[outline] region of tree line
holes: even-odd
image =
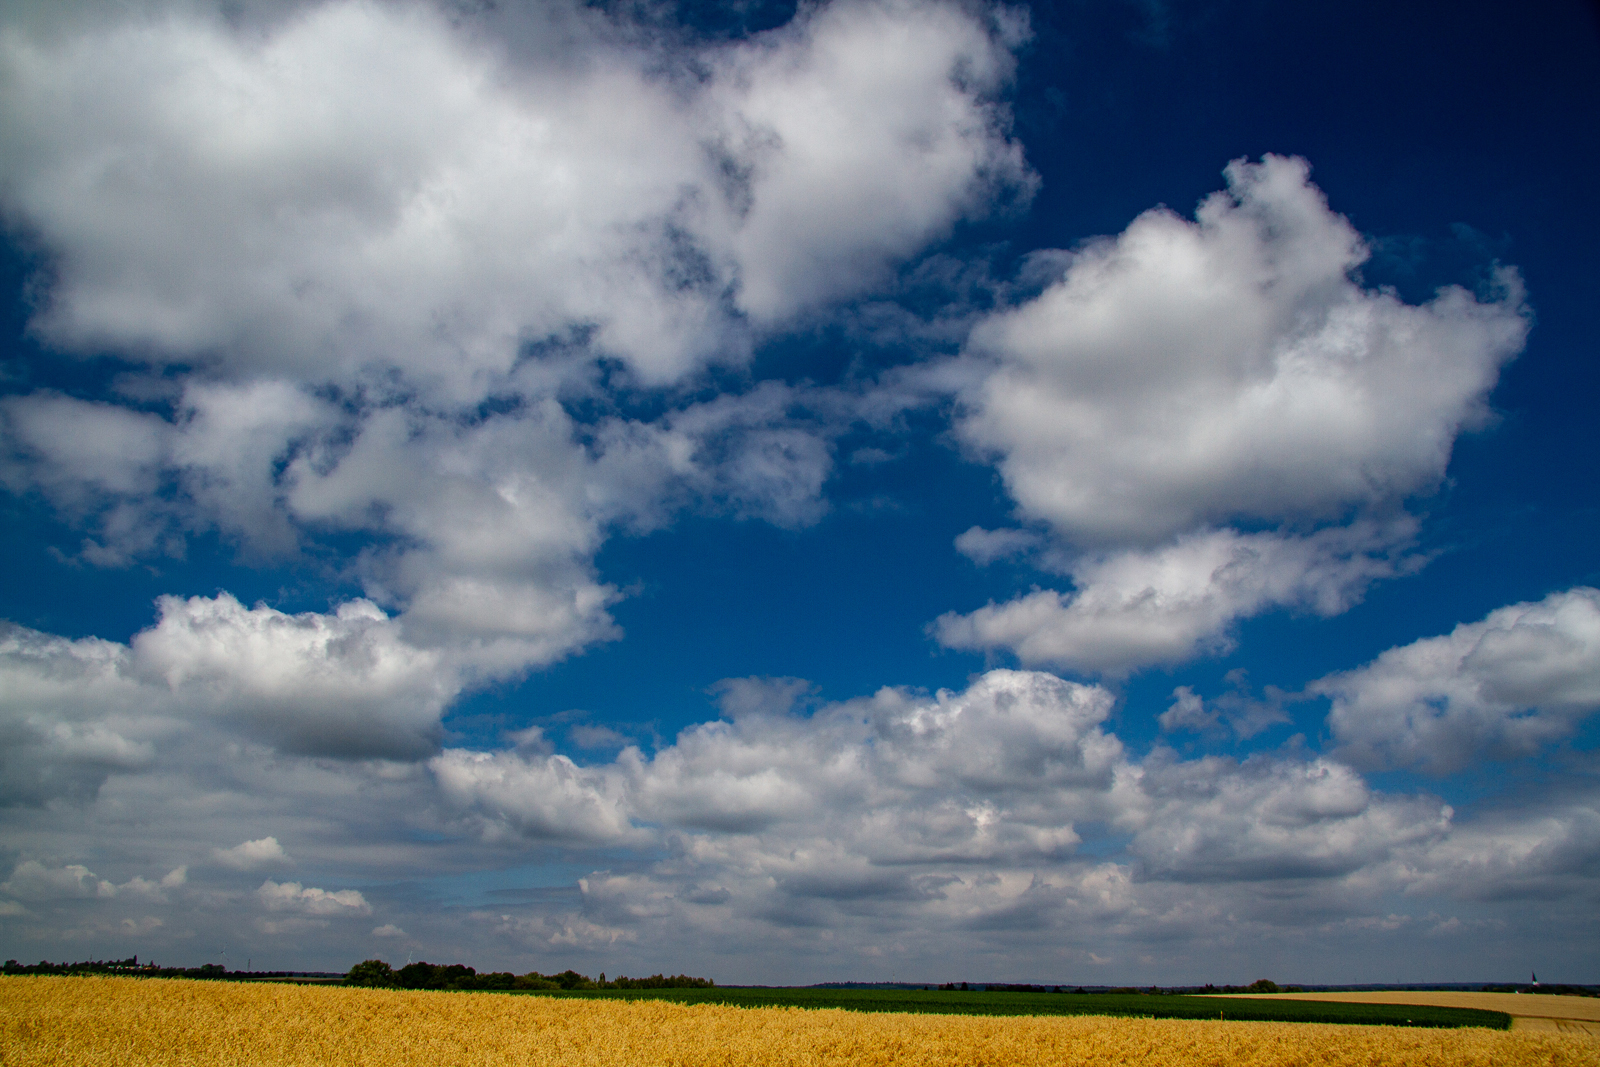
[[[29,965],[20,964],[14,959],[7,960],[0,968],[0,973],[7,975],[118,975],[122,976],[201,979],[258,978],[283,978],[304,976],[309,972],[277,971],[256,971],[246,972],[230,971],[220,964],[210,963],[195,967],[167,967],[150,962],[140,963],[136,955],[122,960],[98,960],[55,963],[45,960]]]
[[[440,965],[419,961],[395,969],[383,960],[369,959],[354,966],[345,977],[345,985],[369,987],[438,990],[567,990],[696,988],[715,988],[714,980],[683,975],[667,976],[657,974],[642,978],[618,977],[609,981],[602,971],[597,980],[569,969],[557,974],[546,975],[533,971],[520,975],[509,972],[491,972],[480,974],[472,967],[460,964]]]

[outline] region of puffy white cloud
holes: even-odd
[[[1135,759],[1111,730],[1112,694],[1045,674],[1000,670],[975,678],[965,690],[926,694],[887,688],[869,698],[815,706],[804,682],[742,679],[722,686],[723,720],[691,728],[649,756],[633,748],[592,767],[557,756],[537,731],[520,731],[513,751],[446,750],[425,767],[278,755],[229,742],[237,720],[209,717],[204,733],[158,742],[158,767],[113,777],[93,804],[17,810],[7,833],[29,858],[0,889],[6,930],[117,929],[132,904],[183,901],[141,951],[181,952],[187,938],[225,936],[231,952],[314,929],[333,960],[369,951],[373,935],[451,948],[487,964],[510,944],[554,965],[608,970],[655,966],[656,953],[700,963],[701,973],[750,975],[769,967],[796,980],[854,965],[939,971],[999,958],[1030,962],[1042,976],[1141,949],[1204,971],[1248,940],[1344,944],[1374,922],[1446,930],[1452,903],[1543,895],[1559,911],[1592,896],[1593,800],[1575,792],[1512,817],[1456,817],[1438,799],[1383,791],[1329,756],[1182,759],[1166,748]],[[266,857],[275,838],[244,839],[265,815],[294,832],[301,865],[341,864],[347,878],[394,884],[434,870],[450,883],[462,872],[562,857],[563,870],[585,849],[608,866],[569,885],[496,893],[493,909],[470,915],[398,894],[378,903],[357,889],[328,890],[274,879],[248,885],[219,856]],[[37,859],[104,849],[114,827],[126,856],[210,856],[196,883],[183,873],[115,882],[79,865]],[[374,923],[341,924],[379,911],[396,932],[374,935]],[[125,811],[161,813],[127,825]],[[1446,912],[1424,923],[1419,908]]]
[[[187,881],[187,867],[177,867],[158,880],[149,880],[137,875],[118,885],[100,878],[81,864],[69,864],[54,869],[32,859],[17,863],[8,880],[0,884],[0,892],[24,901],[45,903],[64,899],[132,897],[163,904],[168,900],[164,891],[182,887]]]
[[[560,2],[513,16],[334,0],[219,12],[207,4],[143,5],[96,17],[15,15],[0,47],[0,68],[17,90],[0,107],[0,197],[51,264],[32,329],[66,351],[111,351],[160,371],[121,386],[167,415],[37,393],[6,401],[3,478],[16,491],[37,488],[95,529],[79,558],[110,566],[182,549],[187,534],[216,529],[250,554],[287,554],[327,536],[354,532],[370,542],[354,567],[373,600],[400,611],[406,639],[497,678],[546,664],[619,634],[607,610],[618,592],[593,574],[592,556],[615,525],[649,529],[686,505],[798,526],[820,517],[833,432],[793,413],[793,391],[771,384],[695,403],[674,392],[653,422],[611,416],[610,389],[679,383],[711,362],[743,359],[751,322],[768,327],[819,302],[852,295],[1003,191],[1026,193],[1031,181],[996,100],[1025,30],[1015,17],[952,3],[854,0],[802,11],[791,26],[738,44],[657,47],[621,25]],[[598,421],[577,423],[562,404],[597,400]]]
[[[566,757],[553,755],[529,756],[511,752],[495,753],[450,749],[436,757],[428,764],[446,801],[464,813],[485,838],[588,843],[625,842],[641,838],[631,825],[626,794],[617,774],[604,769],[595,771],[579,767]]]
[[[126,645],[93,638],[70,640],[7,624],[0,637],[0,801],[37,805],[56,797],[91,797],[112,773],[138,773],[157,764],[159,747],[182,734],[207,729],[235,730],[287,752],[347,758],[422,758],[438,750],[441,713],[460,691],[463,676],[480,667],[407,642],[398,623],[368,601],[348,601],[330,613],[287,614],[261,604],[248,609],[227,593],[211,598],[160,598],[161,619]]]
[[[1210,530],[1181,536],[1169,545],[1150,550],[1131,549],[1080,556],[1070,565],[1076,593],[1043,589],[965,614],[950,612],[936,620],[931,629],[945,647],[977,650],[1008,649],[1026,665],[1121,675],[1145,665],[1180,663],[1200,654],[1221,652],[1233,648],[1232,625],[1238,620],[1280,607],[1331,616],[1357,602],[1371,581],[1401,573],[1415,564],[1397,553],[1415,530],[1413,522],[1405,520],[1384,524],[1362,523],[1297,536],[1273,532],[1246,534],[1230,529]]]
[[[1456,435],[1487,420],[1486,398],[1505,362],[1521,349],[1527,325],[1518,278],[1502,269],[1498,295],[1486,303],[1452,287],[1421,308],[1360,285],[1353,273],[1368,251],[1347,220],[1331,212],[1302,160],[1268,156],[1259,165],[1236,161],[1226,169],[1229,189],[1204,200],[1191,223],[1161,208],[1139,217],[1121,234],[1060,257],[1061,276],[1033,300],[996,313],[973,329],[962,361],[982,371],[954,379],[964,406],[956,431],[976,452],[993,457],[1021,515],[1048,526],[1058,541],[1040,560],[1073,576],[1074,593],[1045,589],[966,614],[951,612],[934,622],[936,637],[949,648],[1013,651],[1023,663],[1113,675],[1230,650],[1234,622],[1275,609],[1342,613],[1376,580],[1412,569],[1422,561],[1403,557],[1417,526],[1400,511],[1408,497],[1433,489],[1444,475]],[[988,533],[974,528],[957,545],[979,562],[1026,547],[1027,531]],[[1241,520],[1284,526],[1249,533],[1219,524]]]
[[[127,646],[92,638],[73,641],[8,624],[0,624],[0,804],[39,804],[55,798],[92,796],[110,773],[148,768],[156,757],[154,742],[177,727],[173,709],[162,707],[132,675],[131,656]]]
[[[223,866],[242,871],[289,864],[293,862],[275,837],[270,836],[259,839],[246,841],[227,849],[212,849],[212,859]]]
[[[589,769],[539,750],[494,753],[447,750],[429,764],[446,801],[491,837],[597,844],[649,838],[638,823],[668,831],[826,835],[854,857],[845,862],[908,862],[919,856],[974,859],[1012,852],[1056,854],[1077,844],[1071,818],[1094,816],[1122,758],[1121,743],[1100,729],[1113,701],[1106,691],[1027,672],[993,671],[961,693],[941,692],[930,699],[887,688],[870,699],[830,706],[807,717],[793,713],[794,686],[743,681],[724,690],[724,706],[733,718],[692,727],[650,759],[630,746],[609,765]]]
[[[295,548],[301,538],[283,504],[284,487],[278,480],[279,469],[305,442],[322,437],[342,423],[334,406],[290,381],[258,380],[243,384],[189,382],[184,390],[171,436],[170,465],[180,472],[183,488],[199,515],[259,553],[285,553]]]
[[[1526,755],[1572,732],[1578,722],[1600,709],[1600,590],[1581,587],[1497,609],[1478,622],[1460,624],[1449,634],[1391,649],[1363,668],[1326,676],[1307,689],[1332,698],[1329,725],[1347,757],[1371,766],[1410,766],[1445,774],[1481,757],[1504,758]]]
[[[262,605],[247,609],[225,592],[214,598],[160,598],[161,621],[136,635],[131,644],[135,671],[215,714],[230,718],[287,751],[344,756],[421,757],[437,748],[441,712],[460,689],[456,674],[437,652],[416,648],[405,641],[398,625],[369,601],[348,601],[331,614],[305,613],[290,615]]]
[[[277,883],[269,879],[263,882],[255,894],[266,909],[273,912],[287,912],[316,917],[344,917],[370,915],[372,910],[362,893],[356,890],[329,891],[318,887],[307,887],[298,882]]]
[[[1094,795],[1106,788],[1122,755],[1121,744],[1099,729],[1111,706],[1109,693],[1040,674],[992,670],[961,693],[943,691],[929,698],[886,688],[867,701],[846,702],[803,717],[789,711],[793,689],[771,690],[764,704],[747,689],[730,694],[741,709],[733,719],[693,728],[646,764],[625,751],[619,762],[633,762],[639,809],[668,824],[724,832],[759,832],[771,828],[833,842],[826,850],[845,849],[865,861],[895,863],[930,856],[975,858],[1020,850],[1057,852],[1077,843],[1071,820],[1094,812]]]
[[[231,32],[223,20],[202,16],[133,18],[58,41],[10,34],[3,60],[17,92],[3,118],[8,154],[13,205],[57,254],[59,277],[39,327],[62,344],[140,346],[159,358],[222,360],[240,367],[319,377],[330,357],[347,373],[390,364],[454,390],[472,389],[474,377],[506,371],[520,342],[561,336],[585,322],[599,322],[604,345],[669,374],[697,348],[694,328],[716,293],[665,291],[650,259],[671,261],[670,225],[685,189],[703,175],[697,141],[665,86],[649,83],[635,62],[601,51],[565,69],[506,72],[425,6],[330,3],[306,7],[255,36]],[[636,343],[653,328],[657,343],[644,351]]]
[[[1240,765],[1220,757],[1181,762],[1159,751],[1136,769],[1137,790],[1123,794],[1131,799],[1120,815],[1120,823],[1137,831],[1129,848],[1152,877],[1185,881],[1247,881],[1333,877],[1385,861],[1403,847],[1439,839],[1449,830],[1453,810],[1425,797],[1402,798],[1377,796],[1355,771],[1327,759],[1295,760],[1252,759]]]
[[[855,293],[966,215],[984,212],[999,186],[1028,188],[1027,171],[991,97],[1008,76],[1020,25],[988,21],[958,4],[855,0],[804,12],[788,28],[684,59],[708,79],[663,77],[658,50],[625,44],[599,20],[548,12],[566,47],[505,51],[426,5],[395,6],[335,0],[238,26],[198,8],[43,31],[15,26],[0,54],[12,91],[0,115],[6,189],[13,213],[54,254],[54,283],[36,327],[63,346],[136,348],[151,359],[212,363],[237,373],[342,378],[390,368],[459,400],[472,400],[511,369],[525,343],[578,341],[624,358],[644,381],[665,381],[742,350],[736,307],[767,323],[820,300]]]
[[[98,878],[82,864],[65,865],[59,868],[48,868],[36,861],[26,860],[17,864],[8,880],[0,885],[0,892],[25,900],[42,901],[68,897],[115,896],[115,888],[112,883]]]
[[[1581,898],[1592,894],[1592,880],[1600,858],[1600,804],[1592,797],[1560,798],[1548,805],[1493,813],[1399,863],[1392,875],[1414,896],[1443,896],[1472,900],[1556,900],[1571,896]]]
[[[819,302],[852,294],[882,279],[883,268],[905,258],[964,216],[984,213],[998,196],[1031,193],[1033,184],[1018,144],[1005,138],[1005,115],[988,99],[1011,75],[1010,51],[1026,34],[1026,23],[1002,9],[989,14],[995,25],[974,16],[974,8],[900,0],[853,1],[816,7],[782,30],[717,56],[712,95],[731,117],[725,147],[746,182],[736,203],[742,214],[728,242],[739,269],[738,305],[758,321],[772,321]]]
[[[1456,434],[1486,419],[1485,399],[1502,365],[1520,350],[1527,327],[1516,275],[1502,271],[1500,296],[1488,303],[1450,288],[1422,307],[1406,305],[1391,293],[1364,289],[1350,275],[1368,253],[1347,220],[1331,212],[1302,160],[1268,156],[1258,165],[1237,160],[1226,169],[1229,189],[1203,201],[1192,224],[1162,208],[1145,213],[1116,238],[1092,243],[1070,257],[1062,277],[1031,302],[998,313],[973,331],[967,352],[993,369],[965,392],[958,432],[972,447],[993,456],[1018,507],[1075,543],[1155,542],[1198,526],[1241,518],[1271,521],[1339,518],[1348,508],[1391,503],[1433,487],[1443,475]]]

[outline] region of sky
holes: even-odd
[[[1095,984],[1600,981],[1600,473],[1597,469],[1600,11],[1585,2],[1285,5],[1256,0],[831,0],[825,3],[526,0],[13,0],[0,13],[0,561],[0,956],[341,971],[364,958],[468,963],[482,970],[701,974],[724,984],[970,980]]]

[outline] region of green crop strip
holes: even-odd
[[[1401,1005],[1201,997],[1184,995],[1033,993],[737,987],[705,989],[529,991],[523,995],[621,1000],[658,999],[688,1004],[714,1003],[742,1007],[838,1008],[866,1012],[903,1012],[974,1015],[1100,1015],[1130,1017],[1332,1023],[1429,1027],[1481,1027],[1508,1030],[1512,1018],[1505,1013],[1472,1009]]]

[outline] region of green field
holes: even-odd
[[[1435,1007],[1302,1001],[1277,1001],[1171,995],[986,992],[880,989],[834,989],[747,987],[720,987],[703,989],[527,991],[515,995],[621,1000],[660,999],[692,1004],[711,1003],[743,1007],[791,1006],[809,1008],[842,1008],[855,1011],[988,1015],[1086,1015],[1333,1023],[1436,1027],[1478,1027],[1509,1029],[1511,1017],[1501,1012]]]

